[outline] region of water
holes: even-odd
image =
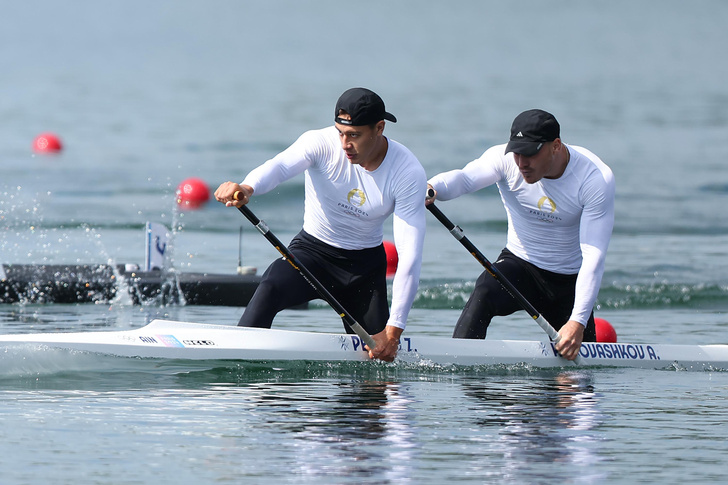
[[[6,263],[142,263],[144,222],[163,222],[174,232],[172,262],[178,271],[234,272],[238,257],[238,230],[243,225],[243,263],[264,268],[278,253],[234,211],[211,203],[199,211],[178,213],[173,194],[180,181],[196,175],[214,186],[235,179],[287,146],[304,130],[329,125],[334,101],[346,89],[359,84],[378,91],[400,122],[387,125],[386,134],[412,148],[430,175],[463,165],[491,145],[504,142],[514,115],[537,106],[557,114],[565,141],[590,148],[611,166],[617,178],[616,224],[596,313],[614,324],[622,342],[725,343],[728,326],[728,175],[724,162],[728,156],[728,64],[723,63],[728,6],[721,1],[501,2],[369,2],[366,6],[336,2],[51,2],[6,4],[0,23],[1,102],[0,253]],[[13,351],[0,353],[0,475],[3,483],[444,483],[672,483],[725,481],[726,372],[419,367],[396,364],[265,364],[160,362],[48,351]],[[95,305],[0,304],[0,333],[133,329],[157,317],[234,325],[242,308],[135,305],[120,301]],[[429,218],[421,286],[407,332],[448,336],[481,268],[434,218]],[[490,259],[505,243],[505,216],[497,192],[490,190],[439,205]],[[294,180],[250,206],[286,242],[301,226],[303,179]],[[340,331],[336,315],[322,304],[308,310],[283,312],[275,327],[317,331]],[[506,339],[541,339],[542,331],[523,314],[495,321],[488,337]],[[57,158],[31,155],[31,140],[43,130],[59,133],[67,149]]]

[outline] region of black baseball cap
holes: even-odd
[[[560,125],[552,114],[539,109],[532,109],[521,113],[514,120],[511,129],[510,141],[507,145],[505,153],[513,152],[527,156],[532,156],[539,152],[544,143],[552,141],[560,137]]]
[[[385,111],[385,106],[383,100],[374,92],[365,88],[351,88],[343,93],[339,98],[336,104],[335,113],[335,122],[345,125],[356,126],[361,126],[373,124],[383,120],[387,120],[393,122],[397,121],[393,115]],[[339,115],[341,109],[350,115],[350,120],[340,118]]]

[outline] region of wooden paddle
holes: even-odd
[[[336,299],[317,279],[296,257],[268,228],[264,221],[262,221],[245,205],[237,208],[281,254],[303,277],[319,294],[339,315],[370,349],[374,349],[376,345],[375,342],[362,326],[356,321]],[[233,196],[234,200],[238,200],[240,192],[236,191]]]
[[[488,273],[496,279],[501,285],[521,306],[536,322],[546,333],[554,343],[558,343],[561,337],[553,327],[518,290],[506,277],[502,275],[464,234],[461,228],[452,223],[439,209],[433,202],[425,206],[473,256],[484,266]],[[434,190],[430,188],[427,193],[427,198],[430,199],[435,196]],[[582,364],[581,358],[578,354],[573,363]]]

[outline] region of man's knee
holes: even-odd
[[[487,291],[478,291],[477,287],[464,307],[453,333],[453,338],[476,339],[485,339],[487,332],[487,328],[494,314],[493,308],[491,304],[490,293]]]

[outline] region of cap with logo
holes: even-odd
[[[552,141],[560,137],[560,125],[552,114],[539,109],[532,109],[521,113],[514,120],[511,129],[510,141],[507,145],[505,153],[513,152],[527,156],[532,156],[538,153],[544,143]]]
[[[393,114],[386,112],[383,100],[374,92],[365,88],[351,88],[343,93],[339,98],[336,104],[335,113],[335,122],[345,125],[356,126],[361,126],[376,123],[382,120],[387,120],[393,122],[397,121]],[[339,116],[341,109],[349,115],[351,119],[344,119]]]

